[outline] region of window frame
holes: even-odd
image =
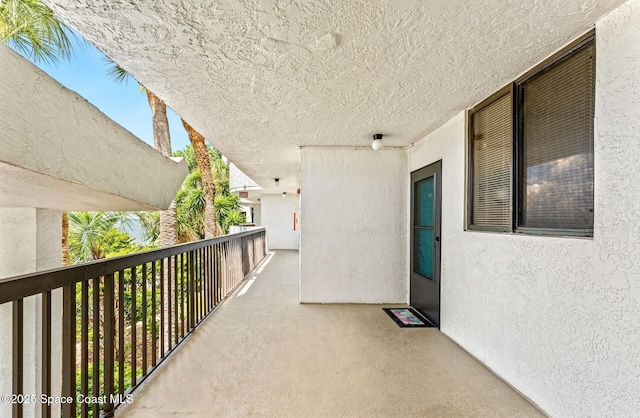
[[[510,174],[510,227],[496,227],[478,226],[473,224],[473,218],[474,184],[473,180],[474,166],[473,158],[474,158],[473,144],[474,134],[473,115],[487,107],[505,96],[510,95],[513,102],[513,89],[514,85],[513,83],[502,88],[472,108],[467,113],[467,173],[466,178],[467,182],[466,193],[466,229],[474,231],[497,232],[512,232],[513,228],[514,210],[513,202],[514,188],[514,180],[513,153],[514,149],[513,132],[513,103],[512,104],[512,139],[511,137],[512,156]]]
[[[595,28],[586,33],[506,86],[502,88],[467,111],[466,166],[465,179],[466,183],[465,206],[466,211],[465,222],[465,230],[472,231],[544,236],[592,238],[594,234],[594,229],[544,228],[524,227],[519,225],[523,210],[522,203],[523,188],[521,183],[523,166],[523,113],[521,86],[529,80],[550,69],[557,63],[566,58],[590,42],[596,43]],[[510,227],[486,227],[473,224],[473,188],[474,184],[473,149],[473,115],[509,93],[512,99],[511,116],[511,143],[512,149],[510,179]]]

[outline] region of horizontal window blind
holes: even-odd
[[[593,128],[595,93],[595,44],[591,41],[539,74],[518,86],[520,98],[521,135],[520,210],[518,226],[551,229],[578,229],[593,230],[593,191],[594,183]]]
[[[472,130],[471,146],[472,158],[472,186],[471,223],[474,227],[490,229],[507,230],[511,227],[510,204],[510,197],[512,145],[512,110],[511,94],[507,94],[472,114],[471,118]]]

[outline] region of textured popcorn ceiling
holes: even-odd
[[[155,93],[268,192],[294,191],[298,186],[299,146],[369,145],[372,133],[383,132],[385,145],[404,146],[415,142],[469,105],[473,105],[590,28],[596,20],[625,1],[621,0],[430,0],[323,0],[305,1],[283,0],[44,0],[70,24]],[[280,188],[274,189],[274,177],[281,178]]]

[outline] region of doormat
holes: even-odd
[[[411,328],[420,327],[434,327],[429,321],[413,309],[411,308],[382,308],[394,321],[399,327],[407,327]]]

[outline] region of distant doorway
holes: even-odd
[[[441,205],[442,187],[441,183],[442,161],[435,163],[411,173],[411,215],[410,252],[411,262],[410,291],[410,304],[428,318],[435,326],[440,327],[440,263],[441,227]]]

